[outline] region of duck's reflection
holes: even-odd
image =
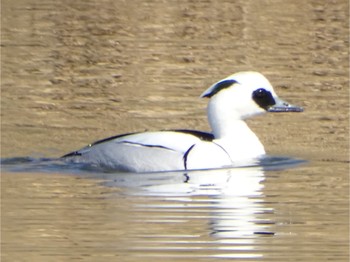
[[[226,177],[226,183],[221,183],[218,187],[220,189],[219,193],[212,196],[212,199],[216,201],[211,212],[212,216],[210,222],[211,236],[221,239],[225,242],[229,239],[235,239],[244,238],[253,240],[252,236],[263,234],[274,234],[268,230],[271,223],[259,217],[262,213],[269,213],[273,211],[263,206],[263,186],[264,174],[261,168],[244,168],[237,170],[227,170],[226,172],[222,171],[219,172],[220,176]]]
[[[178,208],[186,211],[181,213],[183,220],[189,223],[200,207],[205,212],[206,222],[207,227],[205,230],[211,240],[210,241],[216,245],[216,250],[225,251],[228,257],[232,256],[235,251],[244,247],[245,251],[250,250],[255,250],[254,245],[255,241],[260,235],[274,235],[270,228],[273,223],[266,218],[266,214],[272,213],[272,210],[264,206],[263,183],[265,177],[262,167],[250,167],[246,168],[238,168],[200,171],[147,174],[128,174],[117,176],[108,182],[109,186],[127,186],[133,194],[155,196],[162,196],[164,210],[160,206],[157,210],[158,220],[160,215],[159,212],[169,212],[169,207],[176,202]],[[256,252],[252,252],[252,257],[257,257]],[[154,208],[154,203],[150,203],[150,207]],[[152,216],[149,221],[154,220]],[[245,256],[250,255],[245,252]]]

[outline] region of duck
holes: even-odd
[[[180,129],[127,133],[114,136],[97,141],[79,150],[66,154],[61,157],[64,161],[86,164],[106,170],[114,170],[139,173],[146,172],[152,172],[194,170],[210,169],[243,166],[255,162],[266,154],[264,147],[257,136],[248,126],[245,120],[249,118],[269,112],[303,112],[303,108],[286,102],[277,96],[271,84],[262,73],[251,71],[245,71],[233,74],[215,83],[202,93],[200,97],[209,99],[207,109],[207,117],[212,132],[184,129]]]

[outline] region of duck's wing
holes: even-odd
[[[192,145],[200,141],[212,141],[215,137],[210,133],[201,131],[181,129],[177,129],[175,130],[168,130],[152,132],[128,133],[114,136],[99,140],[77,151],[72,152],[64,155],[62,158],[74,156],[81,155],[92,149],[98,145],[104,146],[108,143],[113,144],[134,144],[135,146],[154,147],[164,148],[165,149],[183,152],[185,153]]]
[[[185,169],[184,157],[189,149],[195,144],[201,141],[210,141],[214,138],[212,134],[200,131],[186,130],[170,130],[168,131],[148,132],[127,134],[115,136],[98,141],[85,147],[80,150],[64,155],[63,158],[73,160],[74,162],[87,163],[104,167],[111,169],[116,169],[141,172],[146,171],[173,170]]]

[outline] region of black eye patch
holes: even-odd
[[[258,88],[260,89],[255,90],[252,95],[253,100],[262,108],[266,110],[268,110],[270,106],[275,105],[276,103],[271,93],[263,88]]]

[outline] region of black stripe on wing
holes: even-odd
[[[195,136],[202,140],[206,141],[210,141],[214,140],[214,135],[210,133],[201,131],[194,130],[180,129],[176,129],[172,130],[163,130],[159,132],[176,132],[188,134]],[[119,138],[126,136],[137,134],[139,134],[142,132],[135,132],[131,133],[127,133],[114,136],[106,138],[96,141],[91,144],[89,144],[90,147],[95,145]]]
[[[177,129],[173,130],[168,130],[170,131],[183,133],[192,135],[199,138],[200,139],[204,141],[208,141],[210,142],[214,140],[215,138],[213,134],[206,132],[194,130],[180,129]]]
[[[175,151],[174,149],[167,147],[159,145],[152,145],[139,143],[128,141],[123,141],[120,143],[127,144],[136,145],[146,147],[155,148],[159,148],[168,150]]]
[[[137,134],[139,133],[137,132],[133,132],[135,133],[130,133],[122,134],[106,138],[96,141],[88,146],[90,146],[90,147],[95,145],[110,141],[111,140],[112,140],[126,136]]]
[[[191,150],[194,148],[195,144],[193,144],[185,153],[183,157],[184,165],[185,170],[187,170],[187,162],[188,156]]]
[[[90,144],[86,147],[85,148],[91,147],[96,145],[99,144],[113,140],[119,138],[130,135],[137,134],[137,132],[133,133],[130,133],[122,134],[106,138],[96,141]],[[79,152],[80,150],[76,151],[74,151],[64,155],[61,158],[76,156],[80,156],[83,155]]]
[[[60,157],[63,158],[77,156],[81,156],[82,154],[78,151],[75,151],[71,152]]]
[[[194,130],[180,129],[175,129],[173,130],[163,130],[160,132],[175,132],[187,134],[192,135],[204,141],[208,141],[210,142],[214,140],[214,136],[213,134],[201,131]],[[102,139],[88,145],[87,147],[90,147],[116,139],[131,135],[138,134],[141,132],[133,132],[135,133],[130,133],[122,134]],[[127,141],[123,141],[124,143],[126,142],[132,144],[136,144],[141,146],[152,147],[164,148],[165,149],[173,150],[173,149],[161,146],[162,145],[151,145],[136,143],[131,142]],[[83,155],[79,151],[74,151],[64,155],[63,154],[62,158],[68,157],[79,156]]]

